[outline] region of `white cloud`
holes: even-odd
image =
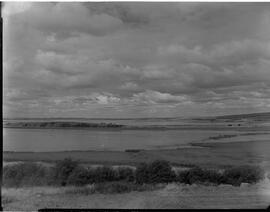
[[[137,102],[141,103],[153,103],[151,104],[160,103],[178,103],[186,100],[186,97],[184,96],[175,96],[168,93],[162,93],[157,91],[147,90],[147,91],[136,94],[133,95],[133,99]]]

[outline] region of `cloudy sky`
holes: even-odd
[[[129,2],[121,3],[30,3],[6,3],[2,9],[4,24],[3,28],[4,54],[3,72],[4,78],[4,116],[9,117],[113,117],[117,118],[130,117],[149,117],[215,115],[270,111],[270,3],[133,3]]]

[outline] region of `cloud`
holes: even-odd
[[[136,94],[134,94],[133,98],[136,102],[149,104],[164,103],[178,103],[183,101],[187,99],[186,98],[185,96],[175,96],[168,93],[162,93],[157,91],[147,90],[147,91]]]
[[[127,82],[125,83],[119,87],[124,90],[128,90],[135,91],[139,89],[138,85],[135,83],[131,82]]]
[[[91,14],[89,10],[81,3],[64,3],[61,2],[57,3],[33,3],[25,10],[21,13],[14,14],[13,16],[9,17],[10,18],[23,23],[24,25],[38,29],[45,33],[51,34],[55,34],[60,37],[65,36],[77,35],[79,33],[89,33],[97,36],[106,34],[118,29],[122,24],[121,20],[111,16],[107,14]],[[9,12],[12,9],[6,8]],[[7,16],[11,13],[6,12]]]
[[[3,63],[4,89],[4,107],[8,114],[24,114],[31,116],[49,115],[69,116],[71,112],[75,116],[105,116],[124,117],[133,116],[138,117],[145,116],[149,113],[154,116],[173,116],[185,114],[212,114],[233,113],[242,110],[254,112],[269,110],[270,88],[270,42],[269,33],[270,7],[268,3],[178,3],[140,3],[130,2],[98,3],[5,3],[3,10],[4,29],[3,34],[4,43],[3,47],[4,57]]]

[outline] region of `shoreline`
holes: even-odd
[[[228,131],[232,130],[239,131],[270,131],[270,126],[216,126],[208,125],[204,126],[184,125],[185,126],[179,125],[172,125],[162,126],[158,125],[160,126],[133,126],[111,127],[35,127],[13,126],[3,126],[3,129],[33,129],[52,130],[56,129],[67,130],[90,130],[113,131],[134,130],[149,130],[157,131],[176,130],[207,130]]]

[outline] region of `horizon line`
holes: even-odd
[[[102,120],[102,119],[106,120],[111,119],[115,120],[134,119],[163,119],[184,118],[190,118],[203,117],[207,118],[216,117],[231,116],[246,115],[261,114],[270,113],[270,111],[266,112],[262,112],[246,113],[233,114],[215,115],[205,115],[187,116],[183,116],[165,117],[134,117],[116,118],[109,117],[103,118],[96,118],[92,117],[87,118],[83,117],[14,117],[10,118],[6,117],[4,118],[3,116],[3,120],[6,119],[97,119]]]

